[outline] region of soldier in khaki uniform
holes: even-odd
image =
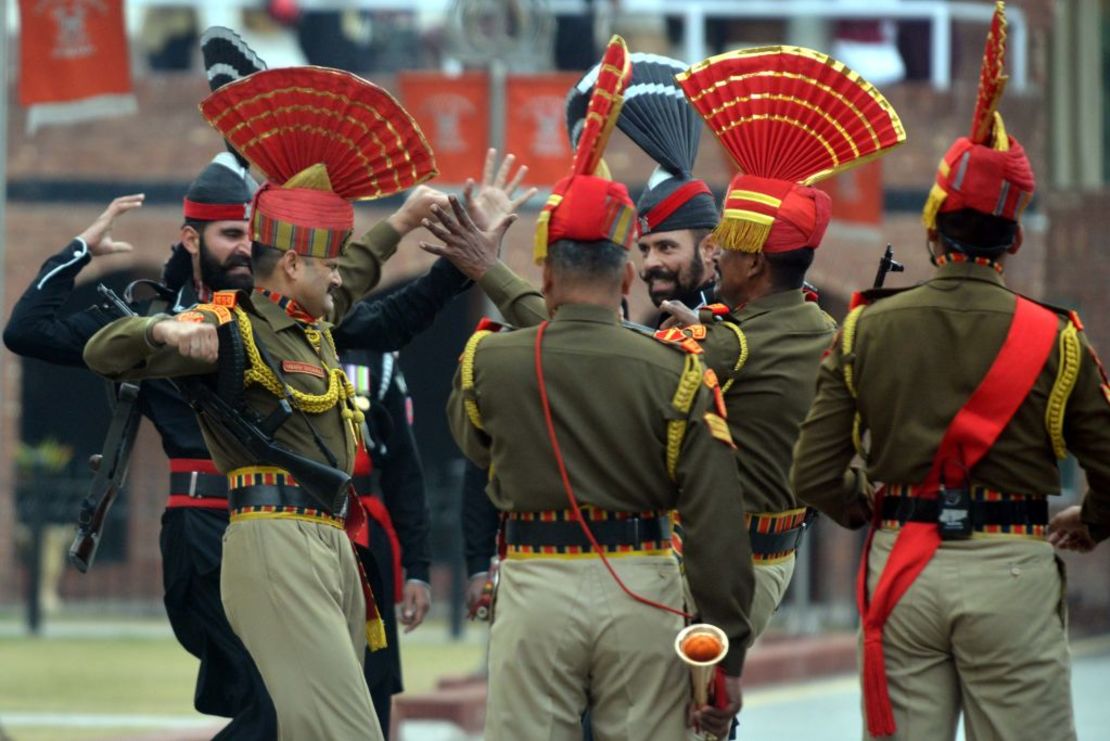
[[[347,246],[353,223],[352,198],[390,194],[435,175],[430,153],[411,117],[381,90],[353,76],[320,67],[264,71],[225,86],[203,103],[202,111],[239,150],[262,167],[270,180],[257,195],[251,221],[255,291],[222,293],[173,319],[162,316],[123,319],[106,327],[89,341],[84,355],[89,367],[112,379],[167,377],[213,373],[219,367],[216,326],[235,321],[245,349],[244,403],[249,411],[264,419],[284,396],[298,411],[273,433],[279,445],[349,473],[360,441],[357,431],[362,415],[354,402],[354,389],[339,366],[329,324],[378,283],[382,263],[393,253],[401,236],[418,225],[429,204],[443,196],[421,186],[393,216]],[[262,465],[219,425],[201,415],[199,422],[216,467],[228,475],[230,524],[225,536],[221,595],[228,619],[256,662],[276,707],[281,739],[382,739],[362,672],[363,647],[379,648],[385,635],[344,527],[357,527],[359,508],[348,519],[307,493],[284,470]],[[326,117],[337,88],[367,116],[361,123],[375,134],[365,143],[347,140],[352,151],[316,153],[303,128],[278,127],[267,109],[288,105],[287,95],[300,95],[298,109]],[[383,140],[390,142],[386,158],[404,165],[352,178],[349,163],[380,157]],[[241,123],[227,111],[246,110],[253,117]],[[240,105],[243,99],[266,102],[252,109]]]
[[[536,256],[544,260],[544,292],[555,319],[538,327],[498,334],[480,331],[466,344],[448,407],[451,430],[467,457],[492,471],[487,494],[506,515],[506,549],[491,635],[486,738],[491,741],[531,738],[581,740],[581,714],[589,708],[597,739],[627,738],[630,732],[674,740],[684,737],[690,696],[688,674],[673,650],[674,638],[683,625],[681,578],[669,550],[667,511],[678,507],[689,523],[688,575],[704,619],[725,630],[731,647],[723,662],[732,714],[739,710],[739,676],[750,632],[747,616],[753,583],[746,541],[731,536],[731,524],[744,516],[740,499],[718,495],[738,488],[731,444],[694,346],[669,346],[620,325],[620,302],[635,277],[626,252],[635,239],[635,210],[624,187],[595,175],[600,127],[583,135],[573,175],[559,182],[541,220]],[[719,569],[720,563],[743,564],[739,568]]]
[[[806,510],[797,502],[788,480],[794,442],[812,399],[819,364],[836,328],[834,322],[803,295],[804,277],[827,226],[830,213],[829,197],[823,192],[779,177],[782,158],[769,158],[769,166],[747,160],[745,153],[766,151],[775,129],[729,128],[742,138],[721,138],[744,172],[731,182],[723,222],[712,236],[718,248],[718,296],[725,302],[702,312],[705,324],[692,327],[684,336],[702,342],[705,362],[723,391],[731,434],[736,444],[745,519],[755,564],[756,590],[751,613],[754,640],[765,628],[786,591],[794,569],[796,547],[802,533]],[[726,99],[745,99],[760,91],[772,96],[791,79],[758,74],[792,62],[799,53],[785,49],[756,55],[740,52],[711,59],[678,76],[679,84],[713,128],[719,124],[700,103],[702,87],[720,71],[743,65],[744,74],[717,96]],[[658,183],[641,205],[641,226],[651,230],[705,225],[707,186],[680,173]],[[527,282],[499,263],[476,277],[510,322],[530,326],[547,317],[541,298]],[[859,162],[846,154],[832,168],[827,160],[814,159],[807,171],[792,171],[797,182],[819,173],[826,177]],[[662,151],[666,136],[643,124],[629,133],[650,151]],[[871,127],[901,130],[897,116],[888,105],[872,113]],[[878,151],[857,146],[859,157],[884,153],[904,138],[904,132],[882,141]],[[664,120],[677,120],[689,106],[683,101]],[[693,312],[682,316],[688,325],[699,321]],[[682,305],[665,301],[664,305],[681,314]],[[764,214],[745,210],[753,203],[763,208]],[[661,335],[682,340],[678,329]],[[744,223],[767,227],[745,230]],[[864,87],[861,80],[849,84]]]
[[[1033,193],[1035,179],[1023,150],[994,110],[1000,93],[1002,8],[997,11],[971,134],[957,140],[942,160],[924,215],[937,272],[930,281],[892,296],[865,295],[847,320],[820,372],[817,395],[796,447],[792,479],[799,497],[850,528],[872,522],[860,597],[865,736],[907,739],[953,739],[961,711],[968,739],[1074,739],[1062,566],[1044,539],[1048,496],[1060,493],[1058,460],[1073,452],[1088,474],[1091,523],[1107,530],[1110,501],[1110,401],[1104,376],[1074,314],[1044,307],[1014,294],[1003,284],[1002,262],[1021,245],[1020,212]],[[848,467],[858,450],[866,461],[866,478],[886,484],[871,498],[860,495],[860,475]]]

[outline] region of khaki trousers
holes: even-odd
[[[795,568],[796,556],[792,555],[790,558],[780,563],[766,565],[753,562],[753,569],[755,577],[755,588],[749,618],[752,628],[752,640],[757,639],[765,630],[779,606],[791,580]],[[684,597],[688,612],[696,612],[697,608],[689,589],[688,582],[683,578]]]
[[[674,639],[685,623],[679,616],[636,602],[622,591],[598,558],[507,559],[502,566],[490,639],[489,684],[485,741],[582,741],[582,713],[589,707],[596,741],[640,741],[644,739],[682,739],[686,732],[686,709],[691,697],[688,671],[675,654]],[[632,592],[677,609],[682,608],[682,585],[677,562],[669,555],[611,557],[610,562]]]
[[[894,739],[954,739],[961,710],[968,741],[1031,739],[1042,741],[1068,741],[1076,738],[1072,709],[1062,566],[1046,542],[1007,537],[987,536],[965,541],[945,541],[893,611],[884,629],[885,666],[897,730]],[[885,530],[875,534],[869,562],[868,588],[873,591],[898,532]]]
[[[225,533],[220,594],[229,622],[255,661],[277,710],[279,739],[295,741],[383,739],[362,671],[365,642],[365,605],[351,543],[343,530],[327,525],[289,519],[261,519],[232,522]]]
[[[789,585],[795,568],[796,556],[792,554],[789,558],[779,563],[771,564],[754,563],[755,589],[749,618],[753,629],[753,640],[757,638],[764,632],[775,612],[778,608]]]

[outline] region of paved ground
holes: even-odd
[[[857,741],[861,738],[860,693],[856,676],[845,676],[806,683],[795,683],[751,692],[741,715],[740,738],[753,741],[788,739],[805,739],[809,741]],[[1110,738],[1110,704],[1106,699],[1106,687],[1110,679],[1110,641],[1103,639],[1073,642],[1073,694],[1075,703],[1078,738],[1082,741]]]
[[[857,680],[854,676],[844,675],[815,681],[788,683],[749,691],[741,718],[741,740],[776,741],[783,739],[806,739],[810,741],[856,741],[861,738],[860,697]],[[98,739],[127,737],[130,741],[200,741],[210,737],[216,728],[209,719],[194,715],[188,716],[92,715],[73,713],[4,713],[4,729],[16,741],[40,726],[80,726],[87,732],[98,727],[119,729],[159,726],[164,730],[155,733],[143,732],[91,736]],[[1105,688],[1110,678],[1110,636],[1073,642],[1073,695],[1075,700],[1077,729],[1080,741],[1106,738],[1110,723],[1110,704],[1106,700]],[[399,741],[480,741],[479,737],[468,736],[449,724],[429,722],[412,722],[403,727]]]

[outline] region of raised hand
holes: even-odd
[[[510,174],[515,161],[515,155],[507,154],[500,166],[496,167],[498,155],[498,149],[490,148],[487,153],[481,185],[468,178],[463,193],[466,209],[479,229],[487,230],[504,216],[514,212],[536,193],[536,188],[529,188],[515,197],[513,195],[520,185],[529,168],[522,165],[510,179]]]
[[[447,206],[447,196],[442,192],[425,185],[420,185],[410,191],[403,205],[386,220],[402,237],[420,226],[422,221],[431,216],[431,208],[435,206],[443,207]]]
[[[662,325],[663,328],[678,327],[685,327],[700,323],[696,310],[691,309],[681,302],[672,300],[665,300],[660,305],[661,310],[671,315]]]
[[[479,279],[497,262],[503,237],[508,228],[517,218],[516,213],[503,214],[491,229],[485,230],[480,229],[456,196],[448,196],[449,209],[443,209],[436,205],[430,206],[434,219],[424,219],[422,225],[444,243],[441,245],[420,241],[421,248],[435,255],[446,257],[465,275],[475,281]]]
[[[133,247],[130,243],[117,241],[112,238],[111,232],[116,219],[125,212],[141,207],[145,198],[145,194],[132,194],[119,197],[113,200],[91,225],[84,230],[79,236],[88,246],[90,252],[93,256],[97,256],[132,251]]]

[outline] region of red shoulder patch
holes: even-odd
[[[475,328],[475,332],[482,331],[499,332],[507,326],[495,321],[488,317],[484,316],[480,320]]]
[[[674,327],[659,330],[652,335],[654,339],[677,348],[689,354],[702,354],[704,351],[701,345],[689,335],[687,331]]]
[[[215,292],[212,299],[212,304],[219,306],[230,308],[234,308],[237,304],[239,293],[236,289]]]

